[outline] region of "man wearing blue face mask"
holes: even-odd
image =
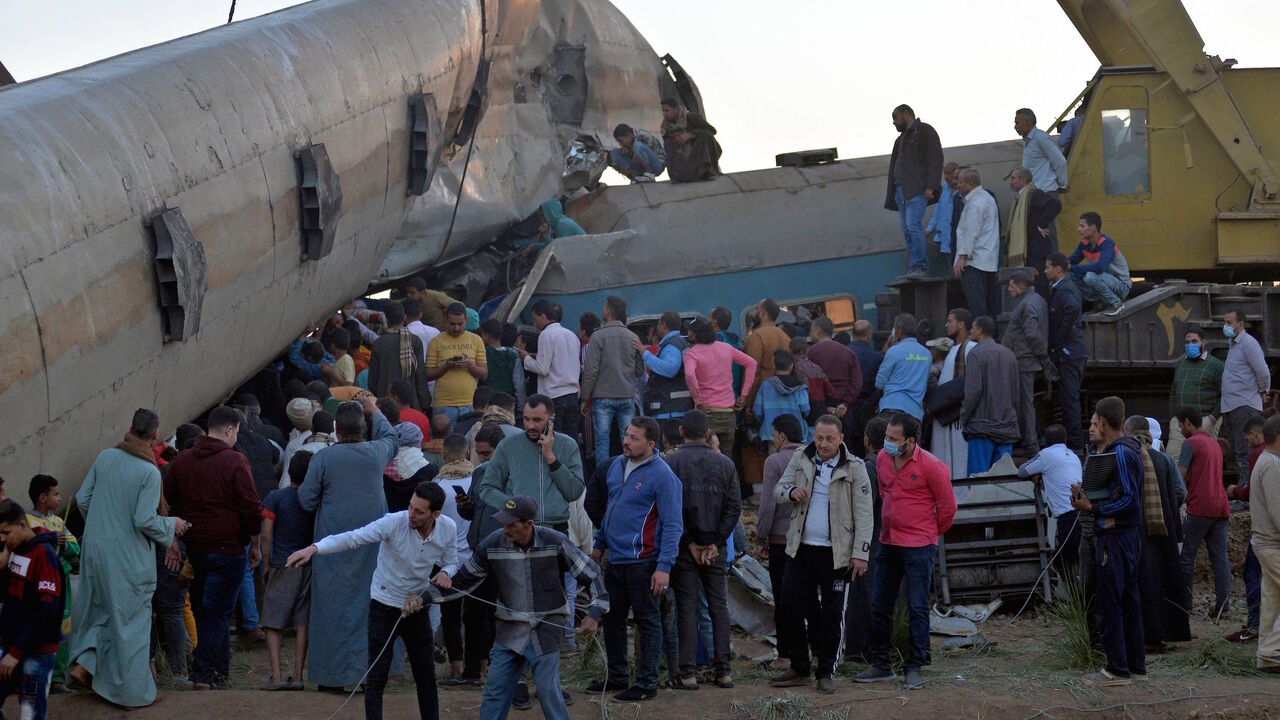
[[[1188,325],[1184,332],[1185,356],[1176,364],[1174,379],[1170,394],[1170,417],[1167,450],[1171,457],[1177,458],[1184,440],[1176,419],[1172,419],[1174,412],[1183,407],[1193,407],[1201,412],[1203,419],[1203,429],[1216,438],[1215,425],[1220,403],[1224,365],[1222,361],[1211,355],[1205,346],[1203,332],[1198,326]]]
[[[1230,344],[1223,373],[1220,405],[1223,423],[1222,431],[1229,440],[1240,477],[1247,478],[1250,448],[1244,436],[1245,425],[1252,416],[1261,412],[1270,389],[1271,379],[1265,356],[1258,341],[1247,333],[1245,313],[1239,310],[1230,310],[1225,314],[1223,332]]]

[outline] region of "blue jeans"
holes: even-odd
[[[921,270],[928,271],[929,265],[925,243],[924,218],[928,202],[922,192],[904,201],[903,187],[899,185],[895,189],[895,202],[899,208],[900,224],[905,239],[910,266],[910,270]]]
[[[1082,295],[1086,301],[1091,301],[1101,300],[1109,305],[1116,305],[1122,303],[1127,296],[1131,288],[1131,282],[1127,282],[1109,273],[1100,273],[1089,272],[1084,275],[1081,284]]]
[[[8,680],[0,684],[0,706],[14,691],[18,693],[20,714],[23,720],[44,720],[47,716],[47,700],[56,658],[55,652],[50,654],[27,655],[20,661]],[[5,648],[0,647],[0,656],[5,654]],[[0,713],[1,720],[4,713]]]
[[[989,471],[992,465],[1005,454],[1011,454],[1012,448],[1012,443],[1002,443],[998,444],[988,438],[973,438],[968,441],[967,473],[971,476],[980,473]]]
[[[1248,606],[1246,627],[1255,632],[1259,632],[1261,597],[1261,572],[1260,563],[1250,544],[1247,548],[1243,569],[1243,578],[1246,595],[1246,601]]]
[[[616,427],[620,438],[636,413],[632,398],[595,398],[592,402],[592,416],[594,435],[594,450],[597,467],[606,463],[610,456],[611,430]]]
[[[230,645],[229,638],[229,623],[245,573],[246,559],[244,554],[205,554],[191,553],[189,558],[193,566],[194,576],[190,589],[199,641],[194,652],[193,682],[213,684],[224,682],[229,676]]]
[[[1184,536],[1181,557],[1183,577],[1189,593],[1193,583],[1193,573],[1195,560],[1203,542],[1208,553],[1214,582],[1215,598],[1214,615],[1224,612],[1230,607],[1231,572],[1227,550],[1228,528],[1229,522],[1227,518],[1212,518],[1188,514],[1183,522]]]
[[[881,544],[876,553],[871,619],[871,637],[873,665],[882,668],[891,668],[891,640],[893,632],[893,617],[899,585],[905,581],[909,619],[909,631],[910,647],[908,656],[903,664],[904,670],[919,669],[928,662],[929,644],[929,612],[933,563],[937,548],[936,544],[914,548]]]
[[[239,588],[238,603],[242,617],[241,634],[243,635],[251,632],[258,628],[260,621],[258,610],[256,604],[256,598],[254,578],[254,570],[248,565],[249,551],[247,547],[245,551],[246,562],[243,580]]]
[[[531,642],[522,654],[496,641],[490,652],[487,678],[483,693],[479,716],[483,720],[506,720],[519,681],[523,680],[526,664],[532,668],[533,679],[543,716],[547,720],[567,720],[569,716],[562,692],[559,671],[560,654],[556,650],[536,656]]]
[[[433,409],[433,414],[446,416],[450,419],[451,423],[456,423],[461,416],[473,412],[473,406],[458,406],[456,407],[441,407]]]
[[[568,604],[569,617],[572,621],[575,617],[575,605],[577,590],[577,578],[571,573],[567,572],[563,574],[565,592]],[[565,642],[566,646],[572,646],[575,640],[576,631],[569,629],[565,629]],[[574,625],[571,621],[569,625]]]
[[[648,690],[656,689],[662,640],[662,629],[657,598],[650,591],[651,578],[656,569],[656,561],[620,564],[610,562],[605,571],[605,582],[610,602],[610,608],[603,618],[609,683],[626,683],[629,677],[629,660],[627,648],[627,618],[629,612],[634,614],[636,632],[637,662],[635,686]],[[494,670],[491,659],[490,674]]]

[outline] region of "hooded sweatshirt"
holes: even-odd
[[[541,210],[554,238],[582,235],[588,234],[578,223],[564,215],[562,203],[556,199],[551,199],[541,204]]]
[[[247,459],[232,447],[215,437],[201,436],[190,450],[182,452],[170,465],[164,480],[164,494],[172,515],[188,520],[192,525],[183,538],[189,552],[197,554],[236,554],[242,552],[251,537],[259,534],[261,523],[261,505]]]
[[[762,438],[771,438],[774,419],[785,414],[790,414],[799,419],[804,431],[804,439],[806,443],[811,439],[811,431],[807,419],[810,409],[808,386],[807,382],[793,374],[788,375],[776,375],[764,381],[756,395],[753,407],[753,413],[761,422],[760,433]]]
[[[3,606],[0,610],[0,643],[8,654],[20,661],[26,655],[56,654],[62,636],[61,627],[65,598],[65,579],[57,553],[57,533],[36,528],[35,536],[12,551],[9,562]]]

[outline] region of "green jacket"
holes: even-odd
[[[516,495],[527,495],[538,504],[538,515],[535,520],[537,525],[554,525],[568,523],[571,503],[582,496],[585,488],[582,461],[577,443],[567,435],[556,433],[553,448],[557,461],[555,467],[549,467],[543,458],[539,447],[523,432],[506,438],[499,443],[487,465],[478,493],[482,502],[492,508],[502,508],[509,498]]]

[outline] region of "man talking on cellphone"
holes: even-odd
[[[582,460],[576,440],[567,435],[555,432],[554,401],[544,394],[534,394],[527,399],[523,409],[524,435],[511,435],[500,442],[492,455],[478,488],[474,490],[483,504],[493,508],[503,508],[511,497],[525,496],[533,499],[538,506],[534,524],[569,535],[570,504],[583,495],[585,488]],[[573,617],[577,578],[566,572],[565,581],[571,619]],[[528,707],[530,703],[527,688],[517,690],[514,703],[518,707]]]

